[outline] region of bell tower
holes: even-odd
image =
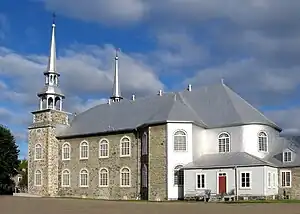
[[[44,73],[44,87],[37,95],[39,99],[39,109],[33,112],[33,121],[28,130],[28,193],[35,195],[46,196],[56,196],[59,188],[58,175],[59,150],[58,141],[56,134],[57,129],[68,125],[68,113],[63,110],[63,101],[65,97],[59,87],[59,79],[60,75],[57,71],[56,66],[56,53],[55,32],[56,26],[55,19],[55,15],[53,15],[52,29],[50,51],[49,59],[47,69]]]

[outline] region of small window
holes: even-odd
[[[36,169],[34,178],[35,184],[35,186],[41,186],[42,184],[42,174],[41,170],[37,170]]]
[[[131,185],[131,178],[130,169],[126,167],[124,169],[123,167],[120,171],[120,186],[123,187],[130,187]]]
[[[17,179],[19,183],[22,179],[22,176],[20,176],[17,178]]]
[[[291,162],[292,160],[292,152],[290,151],[286,151],[288,152],[284,152],[283,155],[283,161],[286,162]]]
[[[82,169],[80,172],[80,179],[79,177],[80,181],[80,187],[88,187],[89,185],[88,186],[89,182],[89,177],[88,170],[86,169]]]
[[[184,167],[181,165],[179,165],[175,167],[174,170],[174,185],[177,186],[182,186],[184,183],[184,173],[182,168]]]
[[[36,144],[35,147],[35,160],[41,160],[42,158],[42,145],[40,144]]]
[[[80,148],[80,159],[88,159],[89,153],[89,147],[88,142],[84,141],[82,143],[81,141]]]
[[[251,188],[251,173],[249,172],[242,172],[241,175],[241,181],[240,185],[242,185],[239,187],[244,188]]]
[[[108,169],[104,168],[103,168],[99,170],[99,186],[102,187],[107,187],[109,184],[109,176]]]
[[[142,155],[147,155],[148,153],[148,138],[146,133],[144,133],[142,137]]]
[[[197,181],[197,189],[205,189],[205,174],[197,174],[197,179],[196,177]]]
[[[71,151],[70,147],[70,144],[68,143],[64,143],[62,147],[62,160],[70,160],[70,149]]]
[[[281,186],[284,187],[291,187],[291,171],[281,171]]]
[[[129,138],[128,137],[124,137],[121,139],[120,146],[120,156],[122,157],[126,156],[130,156],[131,152],[131,143]]]
[[[219,142],[219,152],[222,153],[226,152],[230,152],[230,135],[226,133],[221,133],[219,136],[218,140]]]
[[[259,151],[266,152],[268,151],[268,138],[266,133],[264,132],[260,132],[258,136],[259,147]]]
[[[101,158],[105,158],[109,157],[109,144],[108,140],[104,139],[100,141],[99,146],[99,157]]]
[[[64,169],[66,170],[63,170],[62,175],[62,187],[69,187],[70,185],[70,171],[68,169]]]
[[[272,173],[272,178],[273,176],[272,183],[272,187],[275,188],[276,186],[276,173]]]
[[[272,173],[270,172],[268,172],[268,180],[267,184],[268,188],[271,188],[272,184],[271,185],[272,179]]]
[[[146,164],[143,164],[142,173],[142,187],[148,187],[148,170]]]
[[[174,134],[174,151],[187,151],[187,135],[185,131],[179,130],[181,131],[176,131]]]

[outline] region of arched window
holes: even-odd
[[[42,158],[42,145],[40,144],[36,144],[35,147],[35,160],[41,160]]]
[[[107,187],[109,184],[109,176],[108,169],[104,168],[103,168],[99,170],[99,186],[102,187]]]
[[[109,157],[109,144],[108,140],[104,139],[102,139],[99,144],[99,157],[101,158],[105,158]]]
[[[82,143],[81,141],[80,148],[80,159],[88,159],[89,153],[89,146],[87,141],[83,141]]]
[[[144,155],[148,154],[148,138],[146,133],[144,133],[142,137],[142,155]]]
[[[131,176],[130,169],[126,167],[125,167],[121,169],[120,172],[120,186],[123,187],[130,187],[131,185]]]
[[[88,187],[89,181],[89,174],[87,169],[82,169],[80,172],[80,177],[79,175],[80,179],[80,187]]]
[[[67,169],[66,169],[62,171],[62,182],[61,180],[62,184],[62,187],[69,187],[70,185],[70,171]]]
[[[57,98],[56,96],[54,105],[56,110],[62,110],[61,107],[61,100],[58,96]]]
[[[142,187],[147,187],[148,185],[148,170],[146,164],[143,164],[142,171]]]
[[[131,152],[131,145],[130,138],[128,137],[124,137],[121,139],[120,146],[120,156],[130,156]]]
[[[258,136],[259,151],[267,152],[268,148],[268,137],[266,133],[264,132],[260,132]]]
[[[36,170],[34,176],[34,182],[35,186],[41,186],[42,184],[42,174],[41,170]]]
[[[53,109],[54,102],[52,97],[49,97],[48,100],[48,108]]]
[[[68,143],[64,143],[62,146],[62,160],[70,160],[70,151],[71,153],[70,144]]]
[[[185,131],[179,130],[181,131],[176,131],[174,134],[174,151],[186,151],[187,149],[187,135]]]
[[[174,185],[177,186],[182,186],[184,183],[184,173],[182,168],[184,167],[181,165],[177,165],[174,169]]]
[[[219,140],[218,138],[219,144],[219,151],[220,153],[225,152],[230,152],[230,135],[227,133],[221,133],[219,136]]]

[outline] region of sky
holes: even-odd
[[[119,59],[122,96],[130,98],[132,93],[139,97],[154,94],[161,89],[165,91],[184,91],[189,83],[194,88],[205,85],[220,83],[222,78],[227,85],[280,126],[287,132],[299,133],[300,127],[300,45],[300,1],[296,0],[285,1],[279,0],[149,0],[91,0],[87,1],[77,0],[1,0],[0,8],[0,123],[11,129],[21,150],[20,157],[27,157],[27,127],[32,121],[32,111],[37,110],[39,102],[36,94],[42,89],[50,45],[52,13],[56,13],[57,70],[61,73],[60,86],[65,95],[64,110],[73,113],[79,113],[89,108],[106,101],[112,91],[114,53],[116,48],[121,48],[121,53]]]

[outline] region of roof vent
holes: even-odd
[[[192,85],[190,84],[188,84],[188,88],[187,89],[188,91],[192,91]]]
[[[133,93],[132,98],[133,102],[135,99],[135,95]]]
[[[162,92],[163,94],[162,90],[159,90],[158,93],[159,96],[162,96]]]
[[[108,99],[108,103],[110,106],[111,102],[111,99]]]

